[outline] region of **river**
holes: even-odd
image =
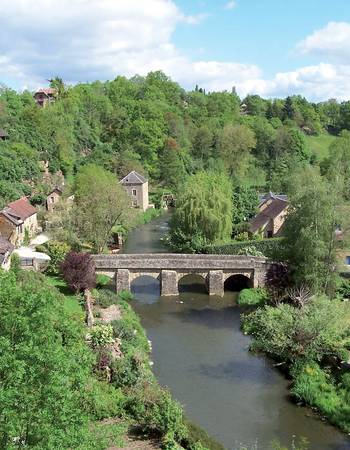
[[[133,304],[153,345],[152,357],[154,362],[154,372],[159,381],[170,389],[174,397],[182,403],[188,417],[203,427],[229,450],[237,450],[242,444],[249,448],[268,449],[271,441],[277,438],[284,444],[290,447],[294,436],[308,438],[311,450],[341,450],[350,449],[350,442],[347,436],[318,418],[307,408],[295,406],[288,398],[288,380],[265,358],[251,354],[248,350],[250,338],[240,332],[240,309],[235,303],[236,293],[225,293],[224,298],[209,297],[196,278],[189,276],[181,283],[179,296],[174,298],[160,297],[158,281],[143,277],[135,280],[131,286],[136,298]],[[123,249],[124,253],[158,253],[167,251],[159,239],[167,232],[170,215],[167,213],[152,222],[136,229],[131,233]]]

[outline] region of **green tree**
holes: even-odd
[[[82,324],[72,319],[63,308],[62,297],[54,288],[50,288],[37,273],[21,273],[20,278],[16,279],[15,274],[0,272],[0,300],[2,312],[0,318],[0,395],[1,399],[0,448],[13,449],[21,446],[30,448],[47,450],[55,448],[68,449],[68,448],[85,449],[100,448],[89,429],[89,413],[84,409],[87,386],[89,382],[93,359],[84,341],[84,330]]]
[[[165,143],[165,147],[161,159],[161,169],[162,177],[166,182],[166,186],[176,190],[179,185],[184,182],[186,176],[186,172],[185,168],[184,163],[181,157],[181,152],[176,140],[172,138],[168,138]]]
[[[77,208],[76,213],[77,225],[80,236],[90,242],[95,252],[102,252],[105,248],[111,236],[112,228],[116,225],[125,225],[130,215],[130,199],[113,174],[106,171],[102,168],[94,165],[86,165],[78,173],[76,177],[76,182],[75,191]]]
[[[336,225],[341,222],[339,207],[339,187],[329,183],[321,177],[317,169],[311,168],[306,168],[291,178],[290,183],[288,212],[284,227],[284,257],[290,266],[294,282],[299,285],[306,283],[313,292],[327,292],[332,293],[334,286],[336,270],[336,248],[335,231]]]
[[[232,189],[230,181],[225,175],[211,172],[200,172],[189,177],[180,191],[177,197],[177,206],[171,223],[170,242],[175,248],[190,251],[198,250],[203,245],[229,239],[232,231]]]
[[[254,133],[251,129],[244,125],[226,125],[223,129],[219,136],[218,143],[219,154],[220,154],[230,175],[234,177],[238,180],[241,180],[245,175],[251,161],[251,150],[256,146],[256,141]]]

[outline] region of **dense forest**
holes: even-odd
[[[48,190],[47,181],[43,180],[43,162],[48,161],[51,174],[62,171],[68,182],[83,164],[97,164],[121,177],[133,168],[149,176],[153,186],[175,191],[188,175],[204,170],[226,170],[235,184],[264,191],[271,190],[281,192],[285,190],[286,177],[298,167],[310,164],[326,167],[337,146],[349,145],[347,132],[350,128],[350,102],[339,103],[335,100],[314,104],[299,96],[268,100],[252,94],[241,100],[233,87],[232,92],[206,92],[197,85],[193,91],[186,91],[161,72],[151,72],[145,77],[136,76],[130,79],[120,76],[112,81],[66,86],[58,76],[50,82],[57,91],[56,100],[44,108],[38,107],[30,91],[19,93],[4,86],[0,88],[0,127],[9,135],[9,139],[0,141],[0,201],[2,205],[24,194],[31,195],[34,203]],[[343,135],[343,143],[332,137]]]

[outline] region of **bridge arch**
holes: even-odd
[[[135,274],[130,274],[130,290],[132,294],[134,294],[137,299],[141,300],[150,299],[152,303],[152,301],[158,299],[161,290],[160,283],[160,276],[153,273],[142,272]]]
[[[241,291],[243,289],[252,288],[253,286],[253,281],[247,275],[241,274],[234,274],[227,277],[224,283],[224,290],[230,291],[237,292]]]
[[[178,288],[179,292],[203,293],[208,293],[207,274],[197,273],[187,273],[178,275]]]

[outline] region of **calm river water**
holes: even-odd
[[[341,450],[350,449],[350,442],[347,436],[315,417],[307,408],[297,407],[288,400],[288,382],[272,365],[267,359],[253,355],[247,350],[251,339],[240,332],[240,309],[235,304],[235,293],[228,293],[222,298],[209,297],[195,277],[186,277],[181,284],[179,297],[174,298],[160,297],[158,281],[142,277],[134,281],[132,288],[136,298],[133,304],[153,345],[154,372],[161,384],[168,386],[173,394],[183,405],[188,416],[203,427],[229,450],[237,450],[241,443],[249,448],[257,444],[258,449],[268,449],[271,441],[276,438],[289,447],[294,436],[303,436],[309,439],[311,450]],[[129,253],[167,252],[159,239],[168,229],[169,213],[133,231],[122,251]]]

